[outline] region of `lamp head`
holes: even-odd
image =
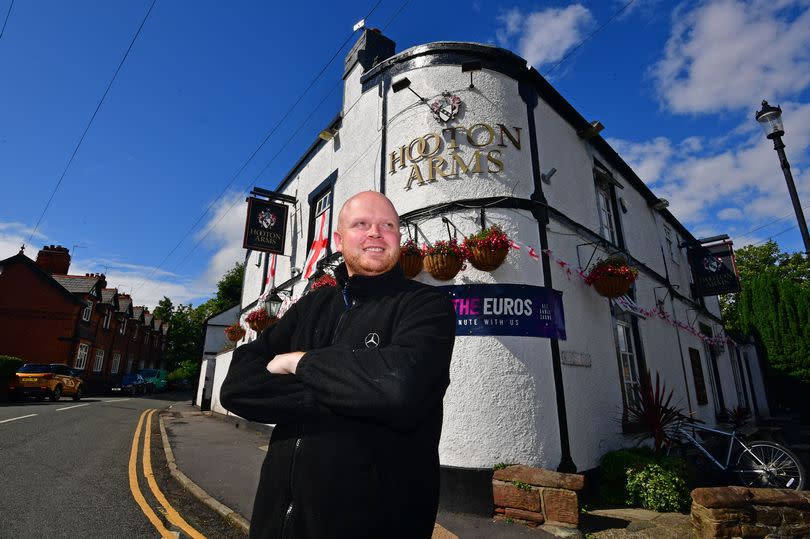
[[[768,139],[772,139],[784,135],[784,127],[781,117],[782,109],[778,106],[770,106],[766,100],[762,100],[762,109],[756,113],[755,118],[759,122]]]
[[[409,87],[412,82],[406,77],[402,77],[402,78],[394,82],[391,87],[394,93],[398,92]]]

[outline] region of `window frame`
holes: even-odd
[[[326,250],[326,256],[330,256],[332,253],[331,247],[332,225],[334,214],[334,194],[334,188],[339,172],[335,170],[323,181],[311,191],[307,198],[309,209],[309,215],[307,231],[306,256],[308,256],[310,247],[315,238],[315,231],[317,227],[317,220],[324,211],[330,210],[325,237],[327,241]],[[321,207],[319,212],[316,212],[316,205],[328,196],[329,201],[329,205],[325,207]]]
[[[87,359],[89,353],[90,345],[86,343],[80,343],[78,347],[76,356],[74,362],[74,368],[82,370],[86,367]]]
[[[82,321],[88,322],[91,320],[93,308],[93,303],[91,300],[87,300],[87,302],[82,313],[81,317]]]
[[[110,374],[117,374],[119,370],[120,366],[121,358],[121,352],[114,352],[113,354],[110,372]]]
[[[93,373],[99,373],[102,371],[103,367],[105,351],[102,349],[97,349],[95,354],[94,359],[92,370]]]
[[[103,329],[108,330],[109,330],[111,324],[112,316],[112,308],[107,308],[105,316],[103,322]]]

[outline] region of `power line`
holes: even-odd
[[[12,8],[14,4],[14,0],[11,0],[2,28],[0,30],[0,39],[1,39],[3,35],[10,15]]]
[[[180,239],[158,265],[154,266],[151,272],[145,276],[136,288],[136,291],[140,289],[166,262],[189,236],[219,200],[223,198],[227,191],[264,146],[302,100],[317,81],[354,36],[357,31],[353,30],[343,42],[301,93],[296,101],[292,104],[245,161],[221,191],[218,196],[213,199],[202,213],[182,236]],[[382,0],[377,0],[364,19],[369,18],[380,4]]]
[[[79,140],[71,155],[69,160],[50,196],[37,222],[28,239],[27,243],[30,243],[68,171],[84,140],[112,85],[116,79],[121,69],[143,28],[157,0],[153,0],[137,31],[130,42],[128,47],[124,55],[107,86]]]
[[[583,39],[561,58],[558,63],[544,73],[546,77],[559,67],[559,66],[579,49],[583,45],[598,33],[601,31],[619,15],[627,9],[636,0],[630,0],[613,14],[600,26]]]
[[[790,226],[790,227],[768,237],[768,238],[764,239],[752,244],[753,246],[761,244],[771,240],[775,237],[790,231],[798,227],[798,224]]]
[[[762,229],[775,223],[781,221],[794,215],[793,211],[781,217],[769,222],[756,228],[750,230],[740,235],[736,235],[737,238],[746,237],[757,231]],[[802,209],[806,210],[810,209],[810,205],[807,206]]]

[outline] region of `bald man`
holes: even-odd
[[[441,433],[443,396],[449,383],[449,365],[454,342],[455,314],[449,298],[429,286],[405,279],[399,266],[399,219],[393,204],[382,194],[368,191],[349,198],[340,211],[333,243],[346,260],[334,271],[338,286],[316,289],[294,304],[276,325],[236,351],[221,391],[221,401],[227,409],[250,420],[275,424],[255,500],[250,532],[250,538],[389,538],[418,539],[431,537],[438,504],[439,476],[438,445]]]

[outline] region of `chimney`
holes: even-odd
[[[86,273],[85,276],[88,277],[95,277],[99,279],[100,279],[100,283],[99,290],[103,289],[107,287],[107,283],[105,274],[97,273]]]
[[[345,66],[343,76],[344,80],[358,62],[362,67],[364,73],[379,63],[389,58],[395,54],[395,42],[382,34],[379,29],[370,29],[366,28],[345,59]]]
[[[42,269],[51,274],[64,275],[68,274],[71,258],[68,249],[59,245],[44,246],[38,253],[36,262]]]

